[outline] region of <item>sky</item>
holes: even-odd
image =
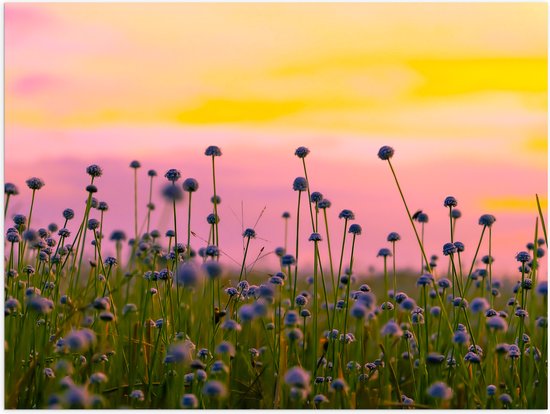
[[[312,152],[306,159],[311,190],[322,192],[332,203],[328,219],[334,251],[341,242],[343,229],[337,213],[344,208],[353,210],[364,231],[357,241],[354,267],[359,274],[382,268],[376,255],[391,230],[401,233],[396,259],[399,268],[420,268],[419,250],[387,164],[376,157],[380,145],[395,147],[394,165],[411,209],[423,209],[431,217],[426,229],[427,251],[442,257],[441,246],[449,241],[448,212],[442,205],[445,196],[454,195],[463,214],[457,225],[457,238],[466,244],[465,258],[471,260],[481,229],[477,222],[480,214],[491,213],[498,219],[493,229],[494,269],[502,275],[518,276],[514,255],[534,238],[537,192],[547,207],[547,5],[543,3],[318,3],[287,4],[141,3],[6,3],[5,12],[5,181],[17,184],[21,194],[10,201],[8,217],[29,211],[30,193],[23,181],[32,176],[41,177],[47,185],[38,194],[33,221],[37,227],[60,221],[63,208],[72,207],[80,220],[84,207],[87,164],[98,163],[104,168],[96,198],[110,205],[103,222],[107,237],[114,228],[133,232],[133,173],[128,164],[139,159],[139,221],[145,217],[149,185],[146,170],[155,168],[153,226],[164,232],[171,227],[172,214],[159,195],[167,168],[176,168],[201,184],[192,201],[193,247],[200,247],[209,234],[205,218],[212,208],[211,163],[203,152],[208,145],[220,145],[224,155],[216,159],[217,187],[221,197],[220,241],[226,263],[237,265],[243,259],[242,228],[255,226],[259,237],[250,245],[252,259],[284,244],[283,211],[290,211],[288,251],[294,253],[297,195],[292,189],[293,178],[304,175],[301,161],[293,155],[297,146],[307,146]],[[303,203],[300,233],[300,262],[306,268],[313,262],[308,207]],[[186,233],[187,203],[178,206],[178,232]],[[274,269],[277,260],[271,254],[257,262],[256,269]]]

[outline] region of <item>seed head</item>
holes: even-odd
[[[39,190],[46,184],[41,179],[36,177],[32,177],[27,180],[26,181],[27,186],[32,190]]]
[[[188,178],[186,179],[185,179],[182,186],[184,191],[189,192],[195,192],[198,190],[199,186],[198,182],[196,179],[192,178]]]
[[[94,178],[100,177],[103,173],[103,171],[101,167],[95,164],[91,164],[93,165],[88,166],[86,170],[87,174]]]
[[[394,149],[392,147],[386,146],[384,146],[380,148],[378,152],[378,157],[382,160],[388,160],[393,157],[394,153]]]

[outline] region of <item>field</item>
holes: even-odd
[[[148,170],[148,185],[162,185],[165,198],[173,205],[174,230],[182,219],[187,231],[162,234],[149,226],[154,206],[149,204],[145,233],[139,230],[136,204],[128,199],[128,214],[135,214],[134,228],[103,235],[102,222],[108,219],[108,204],[95,199],[101,189],[102,167],[93,164],[80,173],[89,175],[89,185],[74,197],[88,196],[80,223],[74,221],[75,211],[64,210],[47,229],[34,229],[32,223],[34,200],[49,188],[36,176],[24,185],[5,183],[5,408],[404,408],[547,408],[547,280],[537,270],[546,258],[547,232],[541,207],[532,213],[539,220],[530,240],[518,241],[516,280],[503,279],[493,273],[492,226],[496,219],[488,213],[479,218],[479,244],[466,247],[453,236],[457,226],[461,225],[457,199],[449,195],[440,205],[449,212],[449,234],[436,258],[425,253],[423,242],[427,214],[410,210],[399,181],[399,159],[390,146],[366,156],[387,164],[411,225],[398,231],[413,233],[418,243],[418,271],[414,275],[396,268],[400,234],[388,232],[387,244],[377,252],[384,271],[373,278],[354,272],[355,239],[366,236],[351,210],[332,211],[330,202],[311,188],[307,173],[308,148],[299,147],[293,155],[305,173],[289,186],[297,201],[281,219],[289,234],[276,251],[281,267],[260,270],[247,252],[257,235],[254,228],[244,230],[242,264],[236,269],[224,261],[224,246],[219,242],[218,211],[220,189],[216,187],[216,161],[223,153],[213,145],[205,150],[204,162],[212,165],[212,181],[200,186],[212,195],[212,211],[193,211],[192,196],[199,184],[193,179],[184,179],[176,168],[164,172]],[[192,244],[191,222],[208,216],[211,230],[207,244]],[[11,211],[9,202],[21,191],[33,192],[29,211]],[[328,233],[328,220],[341,222],[341,233]],[[300,258],[313,257],[313,269],[300,268]],[[143,173],[139,161],[129,164],[136,176]],[[300,221],[311,223],[311,232],[300,233]],[[116,256],[106,256],[106,242],[115,247]],[[328,245],[328,255],[320,255],[319,244]],[[125,243],[129,245],[129,255],[122,254]]]

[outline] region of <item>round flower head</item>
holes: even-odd
[[[547,294],[547,281],[542,281],[537,284],[536,289],[537,294],[544,296],[548,295]]]
[[[214,157],[217,156],[221,156],[222,154],[221,150],[219,147],[215,146],[209,146],[205,151],[205,155]]]
[[[247,228],[243,233],[243,237],[246,238],[254,238],[256,237],[256,233],[254,229],[250,228]]]
[[[310,374],[306,371],[300,367],[296,366],[289,369],[286,373],[284,378],[286,385],[293,386],[299,388],[304,389],[308,388],[310,381]]]
[[[26,216],[25,216],[21,214],[17,214],[13,216],[13,221],[16,226],[21,226],[26,224],[27,220]]]
[[[323,197],[322,193],[318,192],[312,192],[310,196],[310,201],[313,203],[319,203],[323,198]]]
[[[443,247],[443,253],[446,257],[447,256],[451,255],[457,252],[457,247],[452,243],[445,243]]]
[[[401,240],[401,238],[399,234],[395,232],[391,232],[387,237],[387,241],[390,242],[395,242]]]
[[[126,234],[121,230],[115,230],[111,233],[110,240],[113,241],[117,242],[126,240]]]
[[[308,148],[301,146],[296,149],[295,154],[298,157],[303,159],[304,158],[310,153],[310,150]]]
[[[445,207],[455,207],[457,206],[457,202],[456,198],[452,196],[449,196],[445,198],[444,203],[443,203]]]
[[[392,147],[386,146],[384,146],[380,148],[378,152],[378,157],[382,160],[388,160],[393,157],[394,153],[394,149]]]
[[[208,261],[204,263],[203,268],[206,274],[211,280],[214,279],[218,278],[222,275],[223,271],[223,269],[220,263],[216,261]]]
[[[198,182],[196,179],[192,178],[188,178],[186,179],[185,179],[182,186],[184,191],[189,192],[195,192],[198,190],[199,186]]]
[[[308,239],[309,241],[320,242],[322,239],[321,235],[318,233],[312,233]]]
[[[184,394],[181,400],[181,404],[182,408],[189,409],[193,409],[198,407],[198,401],[197,397],[193,394]]]
[[[439,287],[443,289],[447,289],[451,287],[452,285],[452,284],[450,280],[446,278],[440,278],[437,283]]]
[[[308,187],[307,180],[303,177],[298,177],[294,180],[293,185],[293,190],[296,191],[306,191]]]
[[[447,386],[444,382],[435,382],[428,388],[427,393],[431,398],[446,400],[452,399],[453,392],[451,388]]]
[[[103,173],[103,171],[101,167],[95,164],[91,164],[93,165],[88,166],[86,170],[87,174],[94,178],[100,177]]]
[[[334,391],[339,392],[345,391],[348,388],[346,383],[343,379],[339,378],[332,381],[331,387]]]
[[[386,248],[381,248],[378,253],[377,256],[378,257],[387,257],[392,256],[390,249]]]
[[[429,222],[429,218],[427,214],[425,213],[420,212],[417,217],[416,220],[420,223],[427,223]]]
[[[151,170],[148,171],[148,175],[149,177],[153,177],[157,176],[157,174],[156,170],[151,169]]]
[[[36,177],[32,177],[27,180],[26,181],[27,186],[32,190],[40,190],[45,184],[41,179]]]
[[[174,182],[178,181],[181,177],[181,173],[176,169],[169,169],[164,175],[169,181]]]
[[[490,307],[488,302],[486,298],[480,297],[476,297],[471,301],[470,308],[473,313],[485,312]]]
[[[352,317],[353,317],[357,319],[363,319],[367,315],[368,311],[367,307],[364,304],[360,302],[356,302],[352,307],[350,312]]]
[[[211,380],[205,384],[202,390],[203,394],[208,397],[215,398],[223,398],[228,393],[224,384],[220,382],[215,380]]]
[[[98,205],[97,209],[100,211],[108,211],[109,207],[107,202],[103,201],[102,201],[98,203]]]
[[[330,200],[326,199],[322,199],[322,200],[318,202],[318,208],[322,209],[326,209],[331,207],[331,203]]]
[[[214,224],[219,223],[219,216],[213,213],[211,213],[207,216],[206,220],[208,224]]]
[[[99,228],[100,224],[100,223],[98,220],[94,219],[89,219],[88,224],[87,226],[89,230],[95,230]]]
[[[18,189],[13,183],[5,183],[4,190],[5,188],[5,194],[8,195],[17,195],[19,194]]]
[[[493,316],[488,318],[487,317],[486,323],[487,327],[495,330],[506,331],[507,331],[508,327],[508,325],[505,319],[499,316]]]
[[[433,276],[430,274],[423,274],[417,279],[417,283],[416,281],[417,286],[427,286],[431,284],[433,280]]]
[[[530,261],[531,260],[530,256],[528,252],[523,251],[516,254],[516,259],[518,262],[525,263]]]
[[[216,347],[215,352],[219,354],[227,354],[231,356],[235,356],[235,347],[230,342],[226,341],[223,341]]]
[[[141,167],[141,165],[139,161],[135,160],[134,160],[129,164],[130,168],[137,169]]]
[[[133,390],[130,394],[130,398],[135,400],[142,401],[144,400],[144,395],[143,391],[139,390]]]
[[[289,266],[295,264],[295,259],[293,255],[287,254],[281,258],[281,264],[284,266]]]
[[[187,288],[192,287],[196,285],[198,281],[198,274],[197,270],[194,265],[189,263],[185,263],[179,267],[177,273],[176,277],[176,281],[177,285]]]
[[[350,210],[345,209],[340,212],[338,217],[341,219],[352,220],[356,219],[355,218],[354,213]]]
[[[171,202],[175,201],[179,201],[183,199],[183,192],[181,188],[180,190],[180,187],[168,184],[164,186],[162,190],[162,194],[167,201]]]
[[[329,399],[324,395],[322,394],[318,394],[314,396],[313,400],[314,404],[319,405],[323,403],[328,403],[329,401]],[[319,377],[322,378],[323,378],[324,381],[324,377]]]
[[[348,232],[354,235],[361,235],[362,229],[362,227],[358,224],[352,224],[351,226],[350,224],[349,230]]]
[[[291,217],[290,213],[287,211],[286,211],[282,213],[282,218],[287,219]]]
[[[482,225],[487,227],[491,227],[492,225],[496,220],[496,219],[493,215],[489,214],[483,214],[479,219],[479,225]]]
[[[403,332],[399,325],[394,321],[390,320],[383,326],[381,330],[381,334],[384,336],[397,337],[401,337],[403,334]]]
[[[453,219],[457,219],[461,217],[462,215],[461,211],[453,208],[453,210],[451,212],[451,216]]]

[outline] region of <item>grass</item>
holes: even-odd
[[[536,271],[545,258],[546,230],[538,195],[534,236],[523,253],[518,255],[518,281],[502,280],[492,271],[491,260],[479,269],[478,256],[484,255],[483,236],[489,237],[488,256],[493,255],[491,222],[483,221],[480,239],[471,263],[463,263],[465,258],[456,244],[447,245],[442,264],[428,258],[423,244],[426,219],[419,221],[411,214],[394,165],[392,148],[384,147],[378,156],[388,163],[417,241],[423,267],[416,275],[398,270],[399,236],[393,232],[383,255],[384,273],[368,278],[354,272],[356,237],[363,237],[351,210],[340,212],[344,234],[329,234],[330,203],[312,192],[305,161],[310,151],[302,146],[296,151],[306,175],[298,181],[295,243],[288,242],[289,214],[284,214],[284,247],[277,250],[281,263],[280,268],[255,270],[256,259],[247,256],[257,234],[250,228],[243,233],[243,257],[236,271],[226,265],[218,231],[218,195],[215,158],[222,156],[218,147],[209,147],[205,153],[211,160],[213,209],[197,215],[212,214],[209,242],[191,249],[191,196],[199,184],[188,178],[184,187],[189,196],[185,234],[174,231],[164,236],[150,228],[154,171],[149,170],[147,215],[140,230],[137,217],[138,163],[134,161],[134,239],[127,258],[121,255],[124,234],[112,235],[117,257],[107,257],[102,223],[110,217],[92,201],[95,185],[101,187],[101,169],[95,165],[86,169],[92,179],[80,224],[65,218],[62,232],[55,226],[41,232],[27,231],[35,202],[44,190],[34,187],[27,220],[8,221],[5,242],[5,408],[13,408],[415,408],[547,408],[547,284]],[[298,270],[299,252],[313,255],[313,277],[306,280]],[[308,202],[313,235],[298,233],[302,203]],[[175,229],[177,221],[177,191],[168,190]],[[168,187],[180,186],[178,170],[170,170]],[[453,243],[456,219],[450,206],[449,239]],[[6,218],[10,200],[19,193],[10,186],[4,204]],[[342,249],[333,262],[330,240]],[[328,243],[327,257],[320,254],[321,243]],[[348,237],[351,248],[348,257],[343,257]],[[538,239],[540,222],[544,239]],[[324,224],[318,223],[320,210]],[[295,251],[285,251],[293,243]]]

